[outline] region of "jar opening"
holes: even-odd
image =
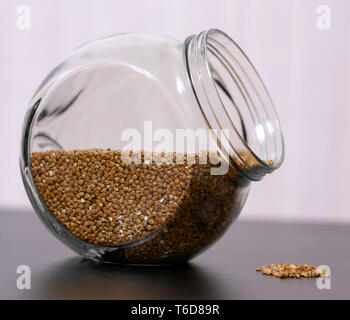
[[[214,129],[225,132],[217,137],[220,144],[220,149],[229,161],[241,168],[245,168],[244,173],[250,180],[260,180],[266,173],[270,173],[281,165],[284,155],[284,146],[283,137],[279,121],[271,98],[258,73],[248,58],[238,45],[227,35],[218,29],[212,29],[195,36],[188,37],[185,42],[185,57],[189,79],[200,109],[210,129]]]

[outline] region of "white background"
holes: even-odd
[[[260,182],[254,184],[241,218],[318,221],[323,222],[350,222],[349,190],[350,142],[350,1],[342,0],[261,0],[169,1],[165,0],[139,1],[89,1],[85,0],[63,1],[44,0],[20,1],[1,0],[0,5],[0,96],[1,100],[0,133],[0,207],[30,207],[21,181],[18,162],[21,131],[24,114],[31,96],[45,75],[74,48],[92,39],[116,33],[137,31],[157,33],[183,39],[187,36],[213,27],[221,29],[235,39],[251,59],[263,78],[272,96],[278,111],[284,132],[286,145],[286,157],[283,166],[277,171]],[[16,10],[21,3],[31,7],[31,30],[18,30],[16,23]],[[331,30],[321,30],[317,28],[317,8],[321,5],[328,5],[331,10]]]

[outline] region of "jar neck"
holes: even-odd
[[[188,78],[201,112],[209,128],[218,133],[217,138],[220,152],[230,163],[240,169],[245,176],[251,180],[261,180],[264,175],[273,171],[281,165],[284,155],[284,143],[279,121],[270,96],[265,87],[259,75],[247,57],[237,44],[228,36],[220,30],[212,29],[189,37],[185,40],[184,49]]]

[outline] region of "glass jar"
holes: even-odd
[[[184,43],[166,37],[149,34],[121,34],[90,42],[76,49],[46,77],[32,98],[24,124],[20,160],[23,181],[32,206],[45,225],[58,239],[82,256],[103,262],[137,264],[171,264],[189,260],[204,250],[222,235],[237,217],[247,197],[251,181],[259,180],[279,167],[283,161],[284,145],[280,125],[270,97],[259,75],[239,46],[222,31],[213,29],[188,37]]]

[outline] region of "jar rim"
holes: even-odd
[[[256,69],[239,45],[223,31],[216,29],[212,29],[204,31],[197,35],[192,35],[186,39],[184,47],[188,77],[200,109],[210,129],[222,130],[226,129],[233,133],[228,136],[223,134],[218,140],[227,158],[240,168],[245,168],[242,173],[252,180],[260,180],[266,173],[270,173],[280,167],[284,158],[284,141],[281,126],[272,99]],[[231,116],[235,106],[244,130],[239,130],[237,123]],[[225,90],[232,100],[230,104],[223,101],[222,92],[220,95],[219,90]],[[247,155],[250,161],[241,156],[242,151]],[[226,82],[220,83],[221,78],[225,78]],[[248,132],[251,136],[244,135]]]

